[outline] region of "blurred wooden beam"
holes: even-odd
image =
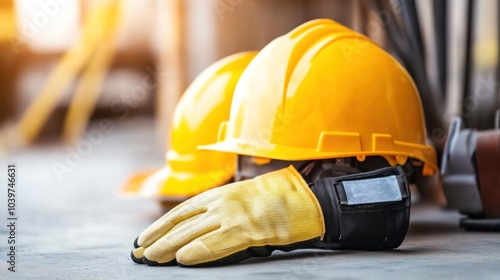
[[[95,49],[99,47],[99,40],[104,36],[110,36],[107,33],[108,26],[115,17],[111,16],[116,12],[118,5],[116,0],[96,7],[86,20],[84,27],[77,44],[67,52],[66,52],[57,66],[50,74],[46,82],[25,110],[14,128],[18,138],[18,143],[27,144],[33,143],[57,106],[60,101],[64,96],[65,90],[85,65],[87,60],[90,59]]]
[[[187,86],[186,72],[186,28],[184,19],[185,13],[185,5],[184,0],[159,1],[161,16],[158,17],[164,20],[159,22],[160,28],[162,35],[160,62],[156,75],[159,82],[157,101],[157,122],[160,141],[169,145],[168,137],[170,124],[172,124],[173,112],[180,97]]]
[[[334,20],[342,24],[347,26],[351,26],[353,11],[356,1],[334,0],[311,0],[305,2],[306,6],[307,18],[309,19],[324,18],[329,18]]]
[[[216,0],[211,0],[213,4],[215,12],[215,22],[217,41],[217,57],[221,58],[236,52],[261,49],[271,41],[277,37],[283,35],[302,23],[308,20],[306,6],[307,1],[303,0],[276,0],[272,1],[264,0],[240,1]]]
[[[13,46],[13,40],[16,40],[15,36],[15,31],[16,27],[13,0],[3,0],[0,4],[0,90],[0,127],[3,122],[6,119],[14,113],[15,97],[14,93],[15,87],[15,76],[16,78],[18,56]]]

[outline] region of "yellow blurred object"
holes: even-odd
[[[107,27],[104,31],[102,40],[84,71],[77,87],[76,91],[65,120],[63,128],[63,142],[70,144],[75,143],[81,136],[84,132],[95,106],[103,83],[109,68],[113,60],[115,52],[115,43],[117,35],[117,31],[119,24],[120,11],[117,6],[117,10],[110,14],[115,19],[110,19]]]
[[[140,234],[137,240],[138,247],[132,251],[132,260],[141,263],[161,265],[178,263],[187,266],[210,263],[216,261],[223,263],[232,263],[257,255],[270,255],[274,249],[290,250],[313,245],[306,243],[316,238],[322,239],[325,233],[325,223],[322,210],[316,197],[298,172],[291,166],[287,168],[265,174],[252,179],[234,183],[208,191],[183,203],[166,214]]]
[[[13,0],[2,0],[0,3],[0,42],[7,41],[16,40],[16,25]]]
[[[146,180],[158,171],[158,170],[154,169],[152,170],[148,170],[139,172],[134,174],[127,182],[125,186],[121,191],[121,193],[126,194],[136,194],[140,193],[143,184],[145,180]]]
[[[216,62],[200,74],[187,89],[175,109],[173,123],[171,127],[171,147],[166,156],[166,166],[150,176],[146,176],[144,172],[137,174],[130,179],[121,193],[156,198],[162,202],[169,201],[181,201],[207,190],[227,183],[234,176],[236,160],[236,156],[226,153],[197,150],[198,146],[216,141],[219,123],[228,119],[233,93],[241,74],[256,54],[256,52],[245,52],[232,55]]]
[[[218,143],[202,147],[208,150],[289,161],[346,157],[356,157],[362,162],[366,156],[384,156],[391,165],[404,164],[409,157],[418,159],[424,162],[423,175],[430,175],[437,171],[436,153],[432,146],[426,144],[426,134],[421,102],[415,85],[408,73],[398,62],[370,39],[331,20],[321,19],[308,22],[269,43],[256,57],[244,72],[236,88],[229,121],[221,124]]]
[[[77,116],[84,117],[89,115],[88,110],[88,106],[94,103],[95,97],[98,93],[90,91],[98,91],[103,77],[99,77],[107,66],[112,53],[109,48],[120,18],[121,5],[121,1],[117,0],[110,0],[108,1],[100,1],[89,15],[85,23],[80,41],[76,44],[74,48],[64,55],[60,63],[50,75],[47,82],[26,110],[18,123],[16,127],[16,133],[22,142],[29,144],[34,141],[45,123],[55,108],[58,102],[62,97],[65,89],[90,60],[90,64],[84,76],[84,80],[80,86],[78,95],[75,99],[78,101],[82,99],[81,95],[88,95],[90,100],[87,106],[83,107],[81,112],[72,112],[70,117]],[[104,61],[94,61],[101,58]],[[104,42],[104,46],[100,45]]]

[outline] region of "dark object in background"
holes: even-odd
[[[445,147],[441,172],[443,177],[443,186],[450,206],[468,217],[460,221],[460,226],[470,230],[495,230],[500,231],[500,173],[498,169],[500,165],[500,129],[484,131],[477,131],[469,129],[463,129],[461,119],[456,117],[450,126],[449,137]],[[496,113],[499,118],[500,113]]]
[[[500,231],[500,219],[480,219],[462,218],[460,221],[460,227],[471,231]]]
[[[437,56],[438,74],[439,85],[442,91],[441,94],[443,98],[445,97],[444,93],[446,92],[447,62],[447,51],[448,43],[446,39],[446,32],[448,25],[446,19],[447,0],[437,0],[433,2],[434,17],[435,39],[435,43]]]

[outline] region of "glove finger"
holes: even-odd
[[[249,242],[242,237],[244,234],[235,230],[223,230],[222,228],[211,232],[196,239],[191,242],[177,251],[176,258],[179,265],[186,266],[195,266],[207,264],[211,265],[235,263],[253,256],[252,254],[246,252],[244,251],[250,247]]]
[[[142,260],[145,248],[141,247],[137,248],[135,248],[131,253],[131,259],[136,263],[140,264],[144,264],[143,260]]]
[[[149,226],[148,228],[141,233],[134,245],[137,245],[141,247],[148,247],[179,223],[192,217],[207,211],[208,198],[206,198],[203,194],[199,197],[195,197],[184,202],[176,207]]]
[[[170,263],[175,260],[175,257],[177,250],[195,239],[216,230],[220,228],[220,222],[214,219],[207,218],[206,215],[201,214],[188,220],[182,222],[177,225],[171,230],[147,248],[144,252],[143,262],[147,264],[160,265]]]

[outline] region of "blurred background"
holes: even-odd
[[[0,0],[0,106],[1,146],[4,150],[21,145],[56,141],[73,144],[81,138],[89,122],[105,118],[127,121],[136,117],[151,118],[155,124],[155,142],[162,151],[166,149],[168,127],[174,107],[181,94],[198,73],[216,60],[235,52],[260,49],[273,39],[314,18],[331,18],[371,37],[400,60],[412,75],[419,88],[424,107],[430,140],[441,150],[445,137],[447,124],[453,116],[462,115],[467,126],[480,129],[493,128],[495,110],[500,107],[498,80],[499,3],[494,0],[462,0],[456,1],[438,0],[405,1],[399,0],[348,1],[334,0],[149,0],[142,1],[124,0],[96,1],[92,0]]]
[[[330,0],[107,0],[0,0],[0,155],[26,149],[54,147],[64,150],[69,157],[74,150],[79,158],[85,158],[78,145],[85,146],[92,135],[98,139],[91,143],[90,148],[100,145],[99,139],[104,138],[117,127],[125,134],[114,146],[122,153],[129,151],[130,172],[161,166],[168,146],[169,125],[178,100],[191,81],[205,68],[222,57],[241,51],[262,49],[269,42],[304,22],[317,18],[331,18],[372,38],[400,61],[410,73],[419,89],[425,115],[429,140],[436,148],[440,161],[450,120],[456,116],[461,116],[466,127],[482,130],[493,128],[500,115],[499,65],[500,5],[496,0],[457,0],[452,3],[448,0],[358,0],[352,1]],[[437,191],[437,178],[429,184],[431,200],[445,201]],[[68,158],[62,166],[52,165],[53,172],[67,174]]]

